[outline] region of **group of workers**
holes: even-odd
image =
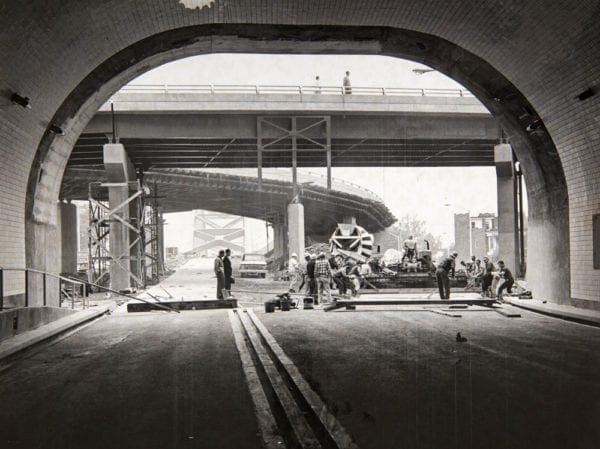
[[[468,278],[468,283],[466,289],[476,286],[481,286],[481,297],[488,297],[502,301],[504,292],[512,293],[512,288],[515,282],[514,276],[510,270],[501,259],[498,263],[498,270],[486,255],[483,259],[483,263],[473,255],[468,263],[460,262],[465,266]],[[455,263],[458,252],[453,252],[438,264],[436,270],[436,277],[441,299],[449,299],[450,295],[450,284],[449,277],[454,277],[455,273]]]
[[[331,290],[335,285],[339,295],[347,295],[349,291],[352,296],[358,295],[358,290],[364,281],[364,276],[371,273],[371,269],[368,264],[348,258],[332,255],[328,256],[324,251],[318,254],[307,253],[304,258],[304,262],[299,260],[297,254],[293,253],[288,263],[288,271],[290,279],[289,291],[293,293],[304,292],[307,296],[311,296],[315,304],[321,303],[326,304],[332,301]]]
[[[512,288],[515,282],[514,276],[511,271],[502,260],[498,261],[498,270],[488,257],[484,257],[483,262],[472,255],[470,262],[466,263],[465,265],[469,281],[467,288],[474,286],[476,287],[481,286],[481,293],[483,297],[491,297],[502,300],[504,292],[512,293]]]
[[[347,295],[349,291],[351,296],[356,296],[359,290],[364,284],[364,277],[372,272],[371,266],[367,263],[340,256],[328,255],[324,252],[317,254],[306,254],[304,261],[300,261],[295,253],[291,255],[288,265],[288,271],[290,278],[289,291],[293,293],[303,292],[308,296],[313,297],[315,304],[322,303],[326,304],[332,301],[331,290],[335,285],[339,295]],[[490,297],[502,301],[504,292],[511,293],[515,280],[512,273],[502,260],[497,262],[498,270],[487,256],[483,258],[483,262],[473,256],[469,263],[464,263],[471,286],[481,286],[481,297]],[[435,274],[441,299],[450,300],[450,278],[455,276],[457,252],[455,251],[435,265]],[[406,252],[406,258],[415,257],[416,247],[411,245]]]

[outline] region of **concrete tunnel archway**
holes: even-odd
[[[529,227],[528,280],[535,296],[559,303],[569,302],[571,294],[568,268],[550,278],[545,275],[553,260],[569,261],[569,205],[566,181],[558,152],[540,116],[531,104],[505,76],[485,60],[438,36],[413,31],[381,27],[237,25],[198,25],[158,33],[121,50],[92,70],[65,99],[50,121],[65,129],[66,137],[55,136],[47,129],[41,141],[29,176],[26,209],[26,260],[28,266],[46,270],[51,264],[51,247],[57,243],[52,239],[55,209],[64,169],[75,141],[97,109],[119,88],[142,73],[164,63],[188,56],[214,52],[266,53],[273,52],[287,53],[376,54],[404,58],[426,64],[458,81],[470,90],[500,122],[512,145],[525,173],[530,206]]]

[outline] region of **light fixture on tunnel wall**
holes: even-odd
[[[49,131],[54,134],[60,135],[64,135],[65,134],[63,129],[59,126],[55,124],[51,124],[49,128]]]
[[[539,120],[535,120],[526,127],[526,131],[529,132],[533,132],[542,128],[542,124],[541,120],[537,119]]]
[[[28,97],[24,97],[16,93],[12,93],[14,94],[11,97],[11,101],[15,104],[22,106],[24,108],[31,109],[31,103],[29,98]]]

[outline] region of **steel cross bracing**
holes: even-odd
[[[88,244],[89,256],[88,278],[91,283],[107,286],[110,282],[110,264],[116,264],[129,275],[130,279],[137,288],[144,288],[146,284],[146,253],[145,220],[154,214],[145,214],[144,196],[147,192],[142,187],[139,181],[125,183],[109,183],[93,182],[89,184],[88,190],[89,212]],[[118,255],[110,246],[110,227],[111,223],[120,225],[129,232],[130,240],[128,247]],[[95,199],[108,197],[100,191],[112,187],[122,187],[127,185],[132,193],[127,199],[119,204],[112,206],[105,201]],[[129,221],[119,214],[124,212],[128,208]]]
[[[302,147],[302,152],[324,152],[327,166],[327,190],[331,191],[331,116],[293,116],[257,116],[257,173],[259,190],[262,190],[262,170],[264,153],[273,152],[289,151],[287,143],[291,142],[292,173],[293,193],[293,202],[299,202],[299,194],[297,178],[298,156],[298,143],[308,145]],[[274,138],[266,138],[264,134],[265,128],[280,134]],[[325,143],[321,143],[317,139],[325,139]]]

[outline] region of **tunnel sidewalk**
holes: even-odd
[[[579,308],[571,306],[556,304],[534,299],[521,299],[509,297],[505,297],[505,302],[517,307],[563,319],[600,327],[600,311]]]
[[[56,336],[62,333],[111,311],[117,307],[117,301],[103,301],[102,303],[88,309],[82,310],[31,330],[16,335],[0,342],[0,360],[4,359],[43,341]]]

